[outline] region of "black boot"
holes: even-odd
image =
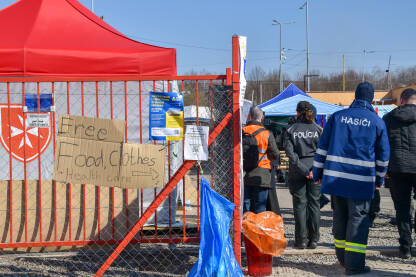
[[[399,249],[399,257],[403,259],[409,259],[411,256],[411,249],[408,247],[402,247],[402,245]]]
[[[346,275],[354,275],[363,274],[371,272],[371,268],[369,266],[365,266],[364,268],[356,270],[357,269],[352,270],[346,269]]]

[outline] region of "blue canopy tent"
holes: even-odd
[[[283,116],[281,117],[294,116],[297,114],[296,109],[298,102],[303,101],[307,101],[316,107],[317,111],[317,123],[322,126],[324,126],[326,116],[343,109],[344,107],[331,104],[300,94],[287,98],[269,105],[262,108],[265,113],[266,118],[269,117]]]
[[[271,99],[259,105],[258,106],[263,109],[265,107],[280,101],[287,98],[297,95],[302,95],[310,98],[310,96],[308,95],[296,86],[294,84],[290,84],[287,88],[276,96]]]
[[[380,117],[382,118],[383,116],[397,107],[396,105],[373,105],[373,107],[376,111],[379,116]]]
[[[307,101],[316,107],[317,111],[317,115],[328,115],[344,108],[337,105],[331,104],[306,96],[298,94],[294,96],[287,98],[273,104],[263,107],[262,109],[265,113],[266,116],[287,116],[296,115],[296,109],[298,102],[303,101]]]

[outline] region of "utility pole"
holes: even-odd
[[[280,30],[280,60],[279,77],[279,92],[282,92],[283,87],[282,76],[282,24],[279,24]]]
[[[366,81],[365,80],[365,61],[366,55],[366,51],[364,48],[363,53],[364,53],[363,64],[363,69],[362,78],[362,82]]]
[[[306,0],[306,2],[298,9],[302,9],[305,8],[306,16],[306,76],[308,76],[307,79],[307,92],[310,92],[310,88],[309,67],[309,38],[308,14],[308,0]]]
[[[91,0],[92,11],[94,14],[94,0]]]
[[[282,61],[284,57],[283,55],[284,47],[282,50],[282,24],[291,24],[295,23],[295,21],[289,22],[280,22],[276,20],[271,21],[273,22],[272,25],[279,25],[280,29],[280,52],[279,50],[280,55],[280,59],[279,76],[279,92],[282,92],[283,88],[283,79],[282,74],[283,76],[282,65]]]
[[[260,83],[260,104],[264,103],[263,102],[263,96],[262,87],[262,83]]]
[[[310,75],[309,70],[309,42],[308,19],[308,0],[306,0],[306,40],[307,46],[306,50],[307,62],[307,75]],[[309,76],[307,80],[308,92],[310,92],[310,80]]]
[[[366,59],[366,55],[368,54],[375,53],[375,51],[368,51],[365,49],[363,50],[364,56],[363,63],[363,67],[362,82],[366,81],[365,80],[365,73],[366,63],[365,65]]]
[[[343,55],[343,81],[342,86],[344,93],[346,89],[346,86],[345,81],[346,83],[345,76],[345,55]]]
[[[391,75],[390,71],[391,63],[391,54],[389,57],[388,69],[386,70],[387,74],[387,86],[389,92],[392,88],[391,87]]]
[[[252,95],[251,100],[253,106],[254,103],[254,90],[252,90]]]

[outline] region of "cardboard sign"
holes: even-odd
[[[91,184],[102,186],[128,188],[141,188],[163,186],[165,178],[165,170],[166,150],[165,146],[127,143],[121,143],[124,139],[124,121],[116,121],[65,115],[59,117],[58,136],[55,153],[54,172],[54,179],[61,182],[83,184]]]
[[[163,186],[165,178],[166,146],[146,144],[124,143],[122,151],[122,162],[119,175],[126,179],[126,183],[125,188],[135,188],[139,187],[143,188],[150,187]]]
[[[121,120],[99,119],[80,116],[69,115],[59,115],[58,122],[58,136],[62,137],[66,137],[84,139],[100,141],[111,142],[124,142],[125,126],[125,121]]]

